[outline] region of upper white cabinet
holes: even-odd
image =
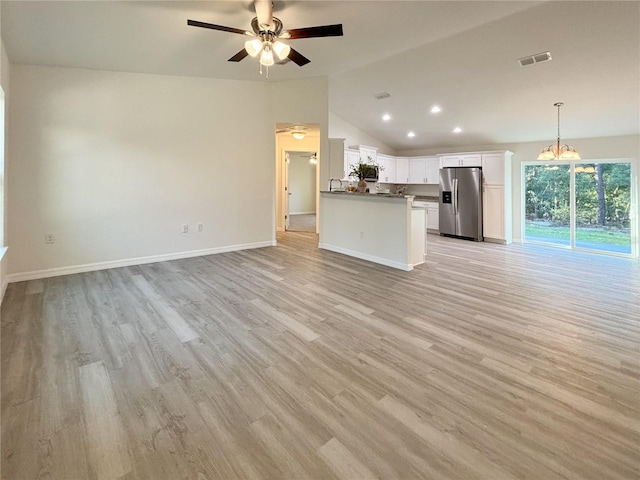
[[[396,183],[401,184],[405,184],[409,183],[409,158],[403,157],[396,157]]]
[[[396,183],[396,158],[388,155],[382,154],[377,154],[377,161],[380,168],[379,175],[379,182],[386,183]]]
[[[458,154],[444,155],[440,156],[440,168],[453,167],[482,167],[482,155],[479,153],[472,153],[466,154]]]
[[[363,163],[370,164],[377,164],[377,147],[372,147],[360,145],[358,148],[360,153],[360,158]]]
[[[430,184],[439,184],[439,161],[438,157],[432,156],[434,157],[426,157],[426,179],[425,183]]]
[[[349,173],[352,171],[353,167],[359,163],[360,159],[360,153],[358,150],[350,149],[345,149],[344,154],[344,174],[343,178],[345,179],[349,177]]]
[[[426,183],[426,158],[422,157],[415,157],[413,158],[409,158],[409,179],[408,183],[413,184],[421,184]]]

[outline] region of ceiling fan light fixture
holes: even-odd
[[[245,49],[250,56],[255,57],[260,53],[263,48],[263,45],[260,39],[256,38],[253,39],[246,42],[245,43]]]
[[[260,56],[260,64],[261,64],[268,67],[268,66],[272,66],[275,62],[274,61],[273,52],[270,46],[269,45],[265,45],[262,50],[262,52]]]
[[[283,42],[277,41],[273,44],[273,49],[280,60],[283,60],[288,57],[289,54],[291,50],[290,46],[289,46]]]

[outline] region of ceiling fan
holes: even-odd
[[[187,25],[249,36],[254,38],[245,42],[245,48],[227,60],[233,62],[239,62],[249,55],[253,57],[259,57],[260,64],[269,67],[275,63],[274,53],[279,61],[291,60],[299,66],[303,66],[311,62],[310,60],[280,40],[338,36],[343,36],[342,24],[328,25],[286,30],[283,29],[283,24],[281,20],[273,16],[273,5],[271,0],[254,0],[256,15],[251,22],[251,31],[188,19]]]

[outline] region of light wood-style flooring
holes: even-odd
[[[276,247],[10,284],[1,310],[1,463],[3,479],[195,479],[487,479],[624,479],[640,478],[640,264],[636,261],[523,245],[502,246],[428,236],[428,262],[412,272],[404,272],[317,249],[317,236],[306,233],[285,233]]]

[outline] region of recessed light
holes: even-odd
[[[385,121],[389,121],[391,118],[392,117],[388,114],[384,114],[382,118]]]
[[[416,136],[415,132],[411,131],[409,132],[408,132],[407,136],[410,138],[412,138]]]
[[[462,131],[463,130],[459,127],[455,127],[453,130],[453,133],[461,133]]]
[[[441,108],[441,107],[437,105],[433,105],[431,109],[431,113],[440,113],[442,109]]]

